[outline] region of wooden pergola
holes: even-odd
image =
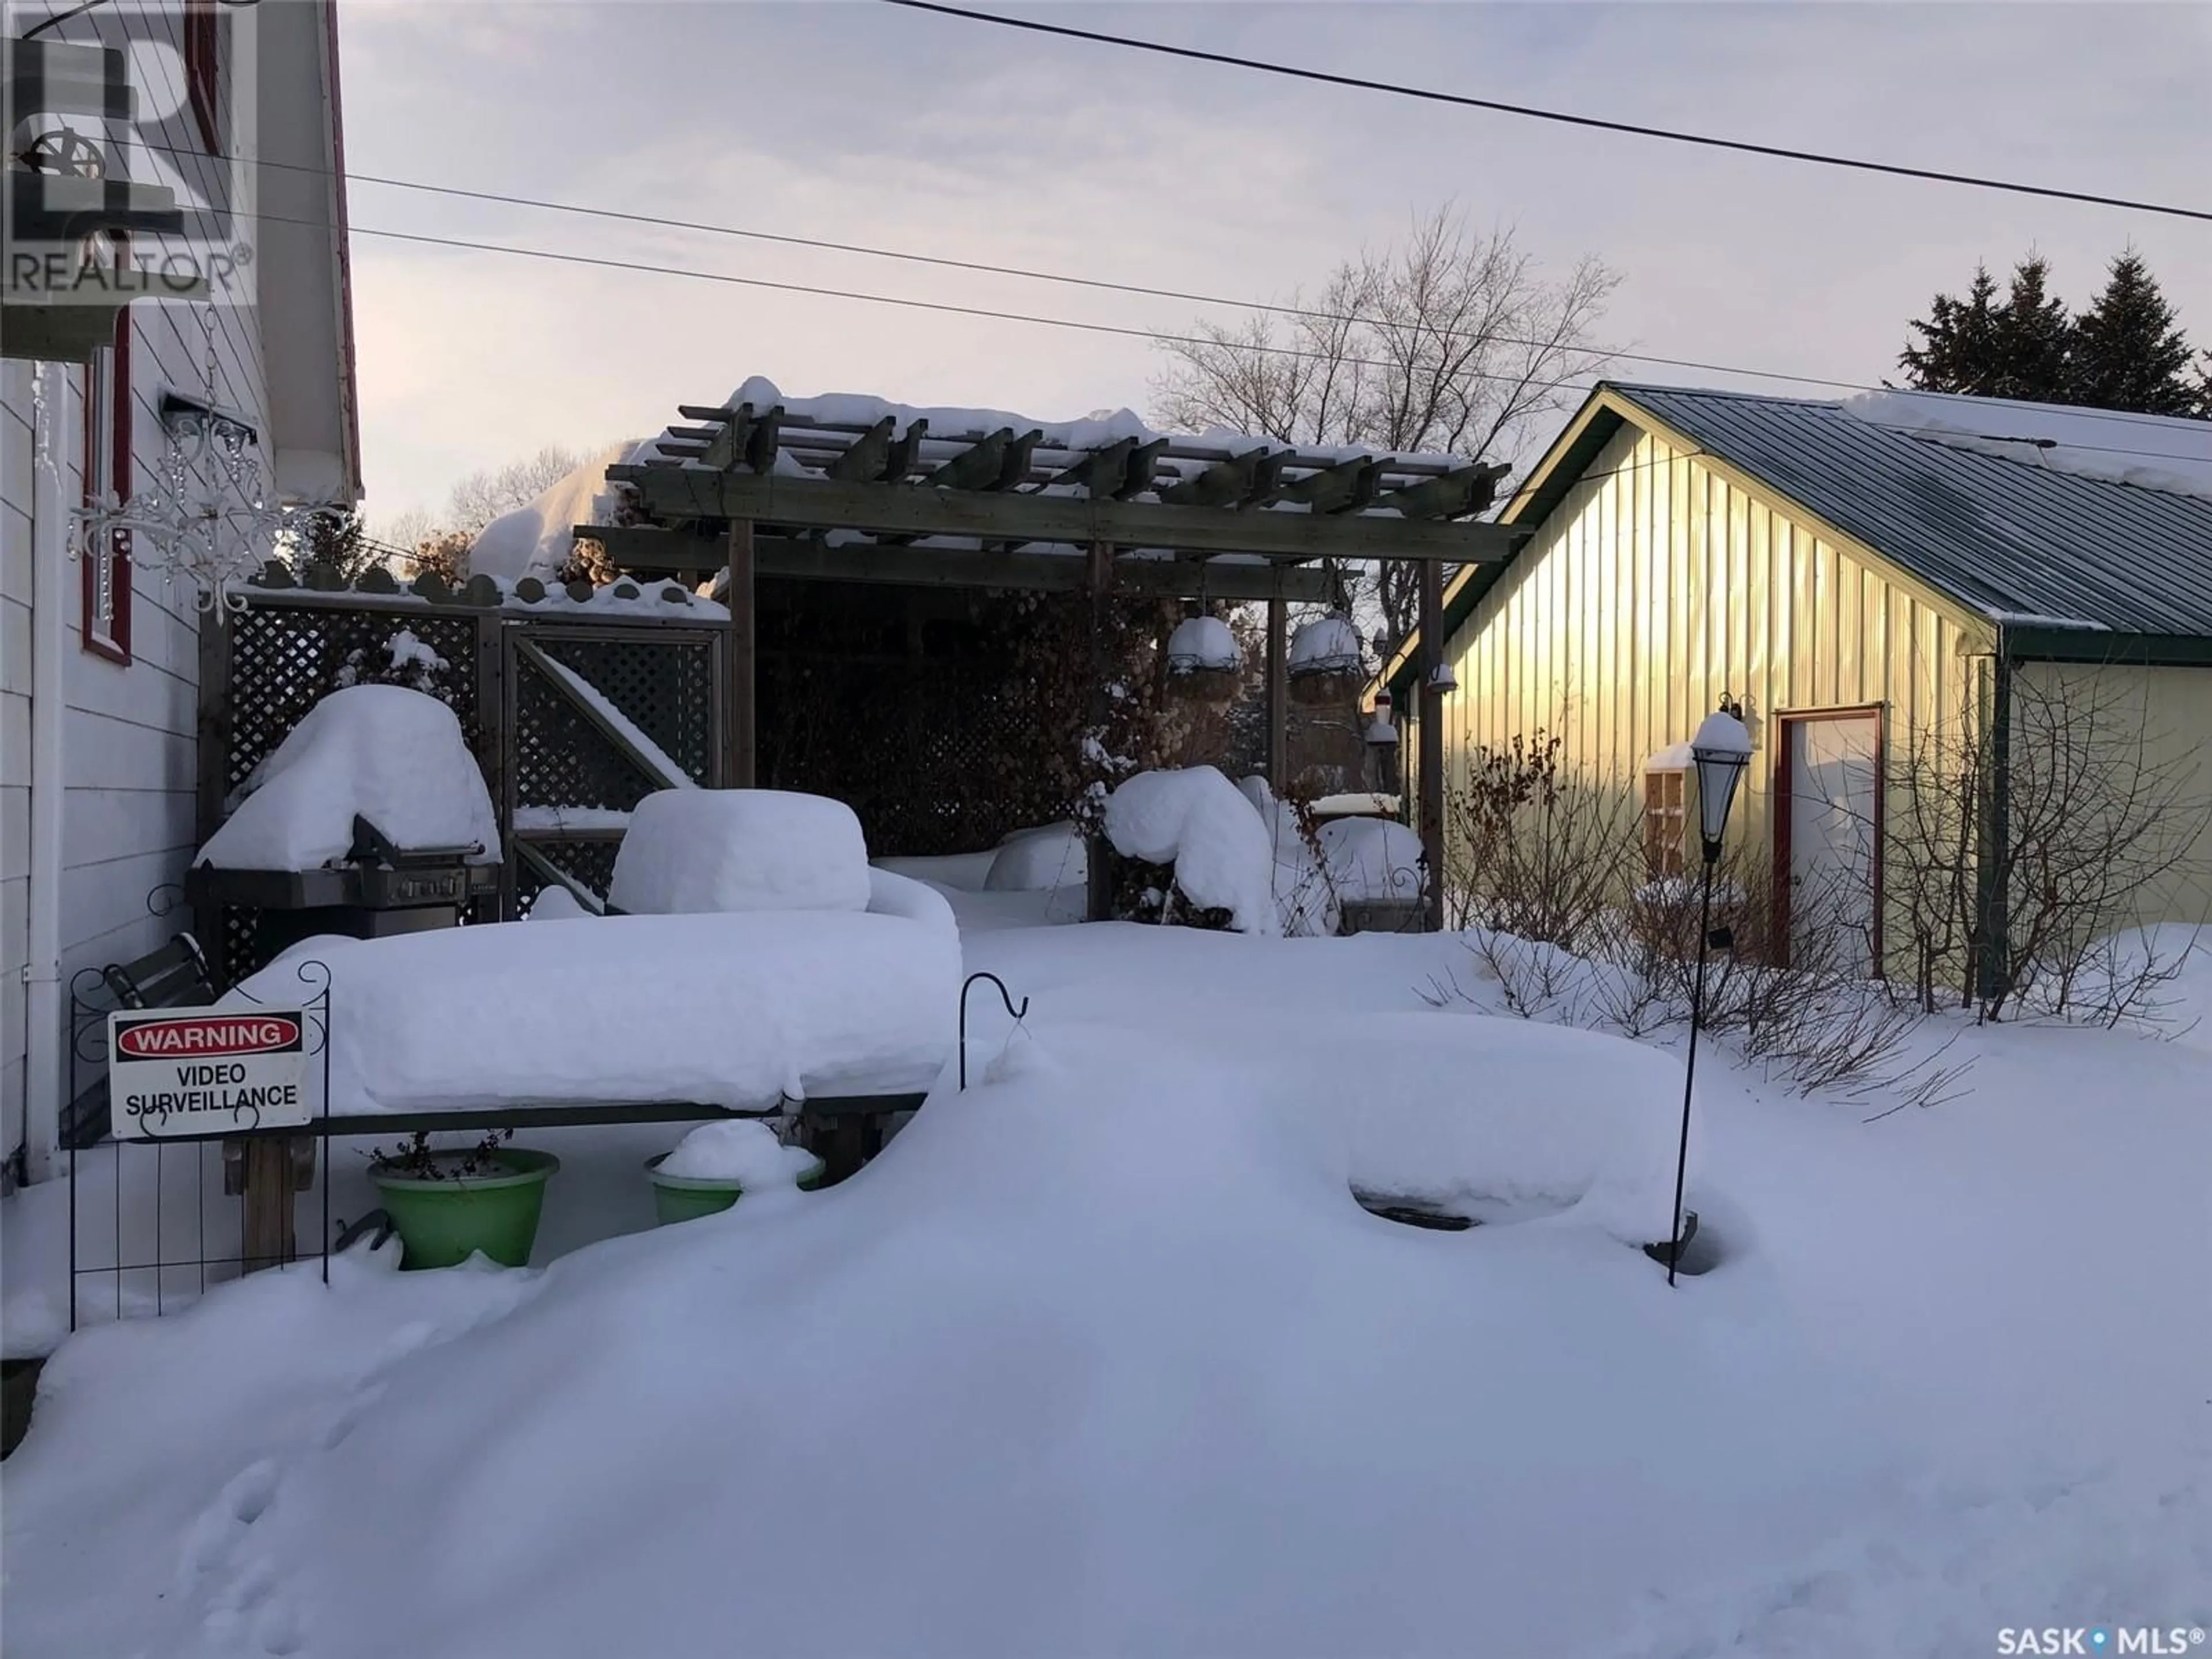
[[[1498,465],[1355,453],[1313,453],[1256,441],[1127,436],[1091,448],[1049,441],[1043,427],[932,432],[926,418],[886,414],[869,422],[819,418],[783,407],[686,405],[647,458],[606,472],[634,494],[634,522],[574,526],[626,569],[702,576],[726,569],[732,634],[726,777],[745,787],[757,778],[755,582],[761,576],[915,586],[1080,592],[1097,607],[1112,595],[1265,603],[1269,777],[1279,785],[1285,748],[1286,604],[1337,599],[1336,562],[1389,559],[1418,563],[1422,648],[1437,652],[1443,568],[1507,559],[1526,533],[1479,520],[1508,469]],[[1419,827],[1430,869],[1443,866],[1442,720],[1420,720]],[[1441,882],[1429,883],[1431,926],[1441,922]]]

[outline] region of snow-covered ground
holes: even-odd
[[[1031,1000],[1019,1030],[987,996],[973,1005],[970,1091],[940,1091],[878,1161],[836,1188],[752,1196],[726,1214],[580,1248],[540,1271],[398,1273],[366,1256],[227,1286],[183,1315],[95,1328],[51,1360],[31,1434],[5,1470],[6,1649],[12,1659],[279,1655],[562,1659],[634,1654],[1065,1656],[1947,1656],[1998,1652],[2003,1630],[2212,1625],[2212,1054],[2136,1033],[2027,1026],[1960,1033],[1976,1064],[1959,1099],[1866,1121],[1875,1108],[1784,1097],[1712,1048],[1701,1056],[1692,1194],[1720,1262],[1676,1287],[1629,1242],[1669,1207],[1680,1066],[1663,1050],[1495,1014],[1464,945],[1439,937],[1263,938],[1121,926],[1056,927],[1066,893],[984,890],[988,855],[898,866],[945,886],[967,957]],[[1352,1187],[1453,1201],[1486,1223],[1455,1234],[1395,1225],[1358,1207]],[[1420,994],[1450,971],[1477,1000],[1435,1009]]]

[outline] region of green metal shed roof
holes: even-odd
[[[2085,653],[2100,637],[2152,635],[2182,647],[2150,654],[2203,659],[2208,653],[2189,645],[2212,639],[2212,499],[2069,473],[2029,461],[1978,452],[1860,419],[1835,402],[1616,382],[1605,389],[1887,558],[1968,609],[2044,642],[2056,634],[2079,633]],[[1602,408],[1509,514],[1514,523],[1534,526],[1560,501],[1623,423],[1620,415]],[[1505,567],[1487,564],[1456,586],[1444,622],[1456,629]]]
[[[1963,604],[2000,622],[2031,617],[2091,623],[2118,632],[2212,635],[2212,500],[2079,475],[1898,431],[1855,416],[1837,403],[1625,385],[1619,393]]]

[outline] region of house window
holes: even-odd
[[[117,313],[113,343],[96,352],[84,371],[83,494],[88,507],[107,499],[126,500],[132,489],[131,323],[127,307]],[[86,649],[122,664],[131,658],[132,586],[129,532],[118,530],[111,532],[82,560],[82,640]]]
[[[205,146],[210,155],[222,154],[221,125],[219,118],[220,56],[217,22],[219,0],[185,0],[183,24],[183,46],[189,97]]]
[[[1686,824],[1686,771],[1682,769],[1650,769],[1644,774],[1644,846],[1647,878],[1653,880],[1682,875],[1685,867],[1684,849]]]

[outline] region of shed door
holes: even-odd
[[[1878,946],[1881,726],[1879,714],[1870,712],[1787,718],[1786,891],[1784,910],[1792,961],[1812,967],[1812,955],[1852,972],[1871,975]],[[1812,951],[1814,933],[1835,929],[1834,945]]]

